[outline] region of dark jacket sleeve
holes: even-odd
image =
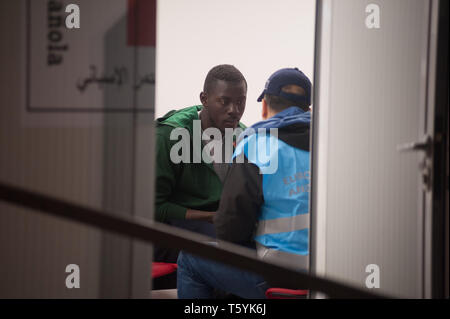
[[[170,128],[162,128],[157,131],[156,138],[156,181],[155,204],[155,220],[161,222],[165,222],[170,219],[185,219],[187,208],[171,202],[170,198],[176,186],[177,177],[181,168],[179,164],[173,164],[170,159],[170,151],[171,145],[169,137]]]
[[[264,200],[262,190],[262,177],[257,166],[251,163],[232,163],[225,181],[219,207],[214,220],[218,239],[228,241],[239,244],[247,245],[252,243],[255,230],[260,210]]]

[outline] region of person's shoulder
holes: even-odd
[[[165,135],[170,135],[170,133],[175,127],[171,125],[158,123],[156,125],[156,134],[158,135],[167,136]]]
[[[170,131],[174,128],[178,127],[185,128],[189,129],[192,125],[193,120],[198,119],[198,113],[203,107],[199,105],[195,105],[197,106],[192,106],[177,110],[170,111],[165,115],[157,119],[156,122],[157,129],[162,128],[161,131],[164,132]]]
[[[158,145],[167,144],[172,144],[170,139],[170,135],[173,128],[174,130],[174,128],[168,125],[157,125],[155,129],[156,141],[156,142]]]

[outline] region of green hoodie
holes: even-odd
[[[175,111],[171,111],[156,121],[156,174],[155,219],[160,222],[165,222],[171,219],[185,219],[187,209],[193,209],[205,211],[217,211],[222,190],[222,184],[212,165],[204,162],[194,164],[192,160],[193,148],[192,134],[193,130],[193,120],[199,120],[198,113],[204,106],[198,105]],[[190,145],[191,163],[185,163],[173,164],[170,158],[170,149],[180,140],[170,140],[170,133],[175,128],[184,128],[188,130],[190,134]],[[239,123],[240,128],[246,129],[244,125]]]

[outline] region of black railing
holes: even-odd
[[[288,265],[262,261],[257,258],[252,250],[230,243],[222,242],[217,246],[212,246],[207,243],[211,238],[177,228],[143,219],[129,218],[108,213],[74,204],[44,195],[0,183],[0,199],[12,204],[28,208],[47,214],[92,226],[108,231],[135,238],[150,243],[156,242],[161,246],[183,250],[193,254],[258,274],[264,277],[267,281],[280,287],[296,289],[300,288],[323,293],[332,298],[387,298],[387,296],[382,296],[332,280],[319,277],[298,271]]]

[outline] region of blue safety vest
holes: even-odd
[[[238,145],[233,156],[234,160],[243,154],[248,160],[259,168],[262,175],[262,186],[264,201],[260,211],[255,238],[258,256],[264,259],[283,261],[303,270],[307,270],[309,265],[308,257],[309,253],[308,247],[309,237],[309,208],[310,174],[309,151],[294,147],[277,138],[277,134],[268,134],[257,130],[254,134],[244,137]]]

